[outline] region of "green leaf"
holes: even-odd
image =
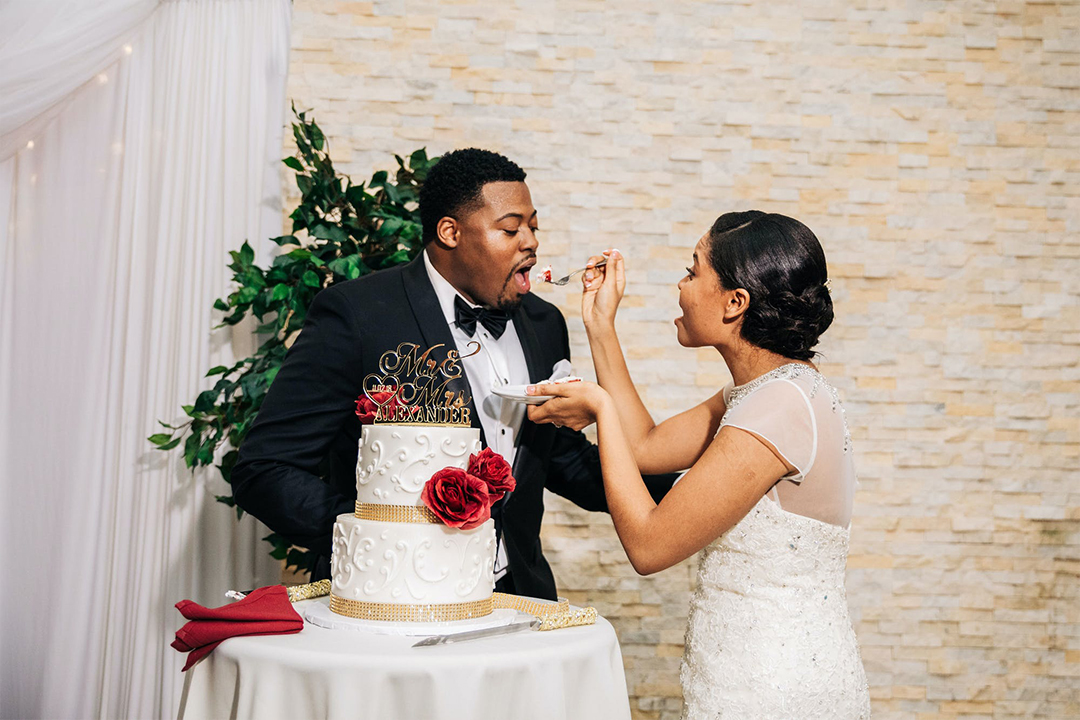
[[[271,301],[279,301],[288,298],[290,294],[290,287],[285,284],[277,284],[274,288],[271,295]]]
[[[319,277],[314,271],[307,270],[302,277],[302,282],[309,287],[319,287],[321,284]]]
[[[162,451],[167,451],[172,449],[179,445],[179,444],[183,438],[181,437],[177,437],[169,442],[158,446],[158,449]]]
[[[213,408],[219,393],[219,392],[212,390],[208,390],[199,394],[199,395],[194,406],[194,411],[198,413],[203,413],[207,412]]]
[[[313,184],[312,179],[310,176],[302,174],[296,174],[296,180],[297,186],[303,195],[307,195],[310,194]]]
[[[240,251],[240,257],[244,265],[250,265],[254,260],[254,251],[246,240],[242,245]]]
[[[291,244],[296,244],[299,242],[295,236],[290,234],[272,238],[270,238],[271,241],[280,246]]]
[[[209,377],[215,375],[222,374],[228,372],[229,368],[223,365],[219,365],[212,368],[206,373],[205,377]]]
[[[148,437],[149,442],[155,445],[161,445],[170,441],[173,436],[169,433],[158,433]]]
[[[240,289],[237,294],[237,304],[246,304],[252,302],[259,292],[259,288],[245,286]]]
[[[184,457],[185,463],[188,468],[194,467],[195,459],[201,445],[201,432],[194,432],[186,439],[184,447]]]
[[[395,217],[387,217],[380,226],[379,231],[379,236],[386,237],[396,235],[403,225],[403,221],[399,218]]]
[[[215,443],[212,438],[208,438],[200,447],[196,455],[196,462],[201,465],[210,465],[213,460],[213,454],[215,447]]]
[[[305,169],[302,164],[297,158],[291,156],[283,159],[283,163],[290,168],[301,172]]]
[[[415,151],[410,156],[409,164],[414,170],[418,168],[427,168],[428,160],[425,147],[420,149]]]
[[[401,248],[385,259],[382,265],[384,268],[405,263],[409,261],[410,259],[408,250]]]
[[[236,507],[235,499],[231,496],[223,495],[218,495],[214,497],[216,501],[227,505],[231,507]]]
[[[290,544],[284,537],[275,533],[270,534],[262,539],[270,543],[275,549],[269,554],[276,559],[283,560],[287,557],[287,554]]]
[[[310,133],[312,144],[316,150],[322,151],[324,146],[325,138],[320,128],[313,122],[310,126]]]
[[[214,309],[222,311],[227,311],[231,308],[225,301],[221,299],[216,299],[213,305]]]

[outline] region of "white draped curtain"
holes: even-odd
[[[177,712],[181,656],[168,646],[181,619],[172,606],[184,597],[219,606],[225,590],[275,582],[279,572],[260,539],[267,531],[213,500],[229,490],[216,472],[186,471],[179,450],[161,454],[145,440],[211,384],[204,371],[249,353],[255,345],[249,333],[210,329],[221,320],[211,302],[231,292],[227,253],[248,239],[264,258],[282,225],[279,178],[290,21],[289,0],[124,0],[15,2],[0,7],[0,374],[0,718],[167,717]]]

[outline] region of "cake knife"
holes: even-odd
[[[528,621],[514,623],[507,625],[452,634],[436,635],[425,638],[416,643],[411,647],[426,647],[460,642],[514,633],[519,631],[534,630],[538,629],[542,622],[539,618],[534,618]]]

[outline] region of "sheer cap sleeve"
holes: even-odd
[[[724,388],[724,396],[728,409],[721,422],[721,427],[728,426],[739,428],[752,434],[772,446],[796,471],[784,477],[799,483],[811,470],[814,464],[817,446],[817,426],[810,400],[801,387],[787,379],[775,379],[763,384],[744,395],[735,396],[730,388]]]

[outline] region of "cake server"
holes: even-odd
[[[461,642],[471,640],[504,635],[524,631],[538,629],[542,622],[539,618],[534,618],[528,621],[514,623],[507,625],[452,634],[437,635],[425,638],[416,643],[411,647],[426,647]]]

